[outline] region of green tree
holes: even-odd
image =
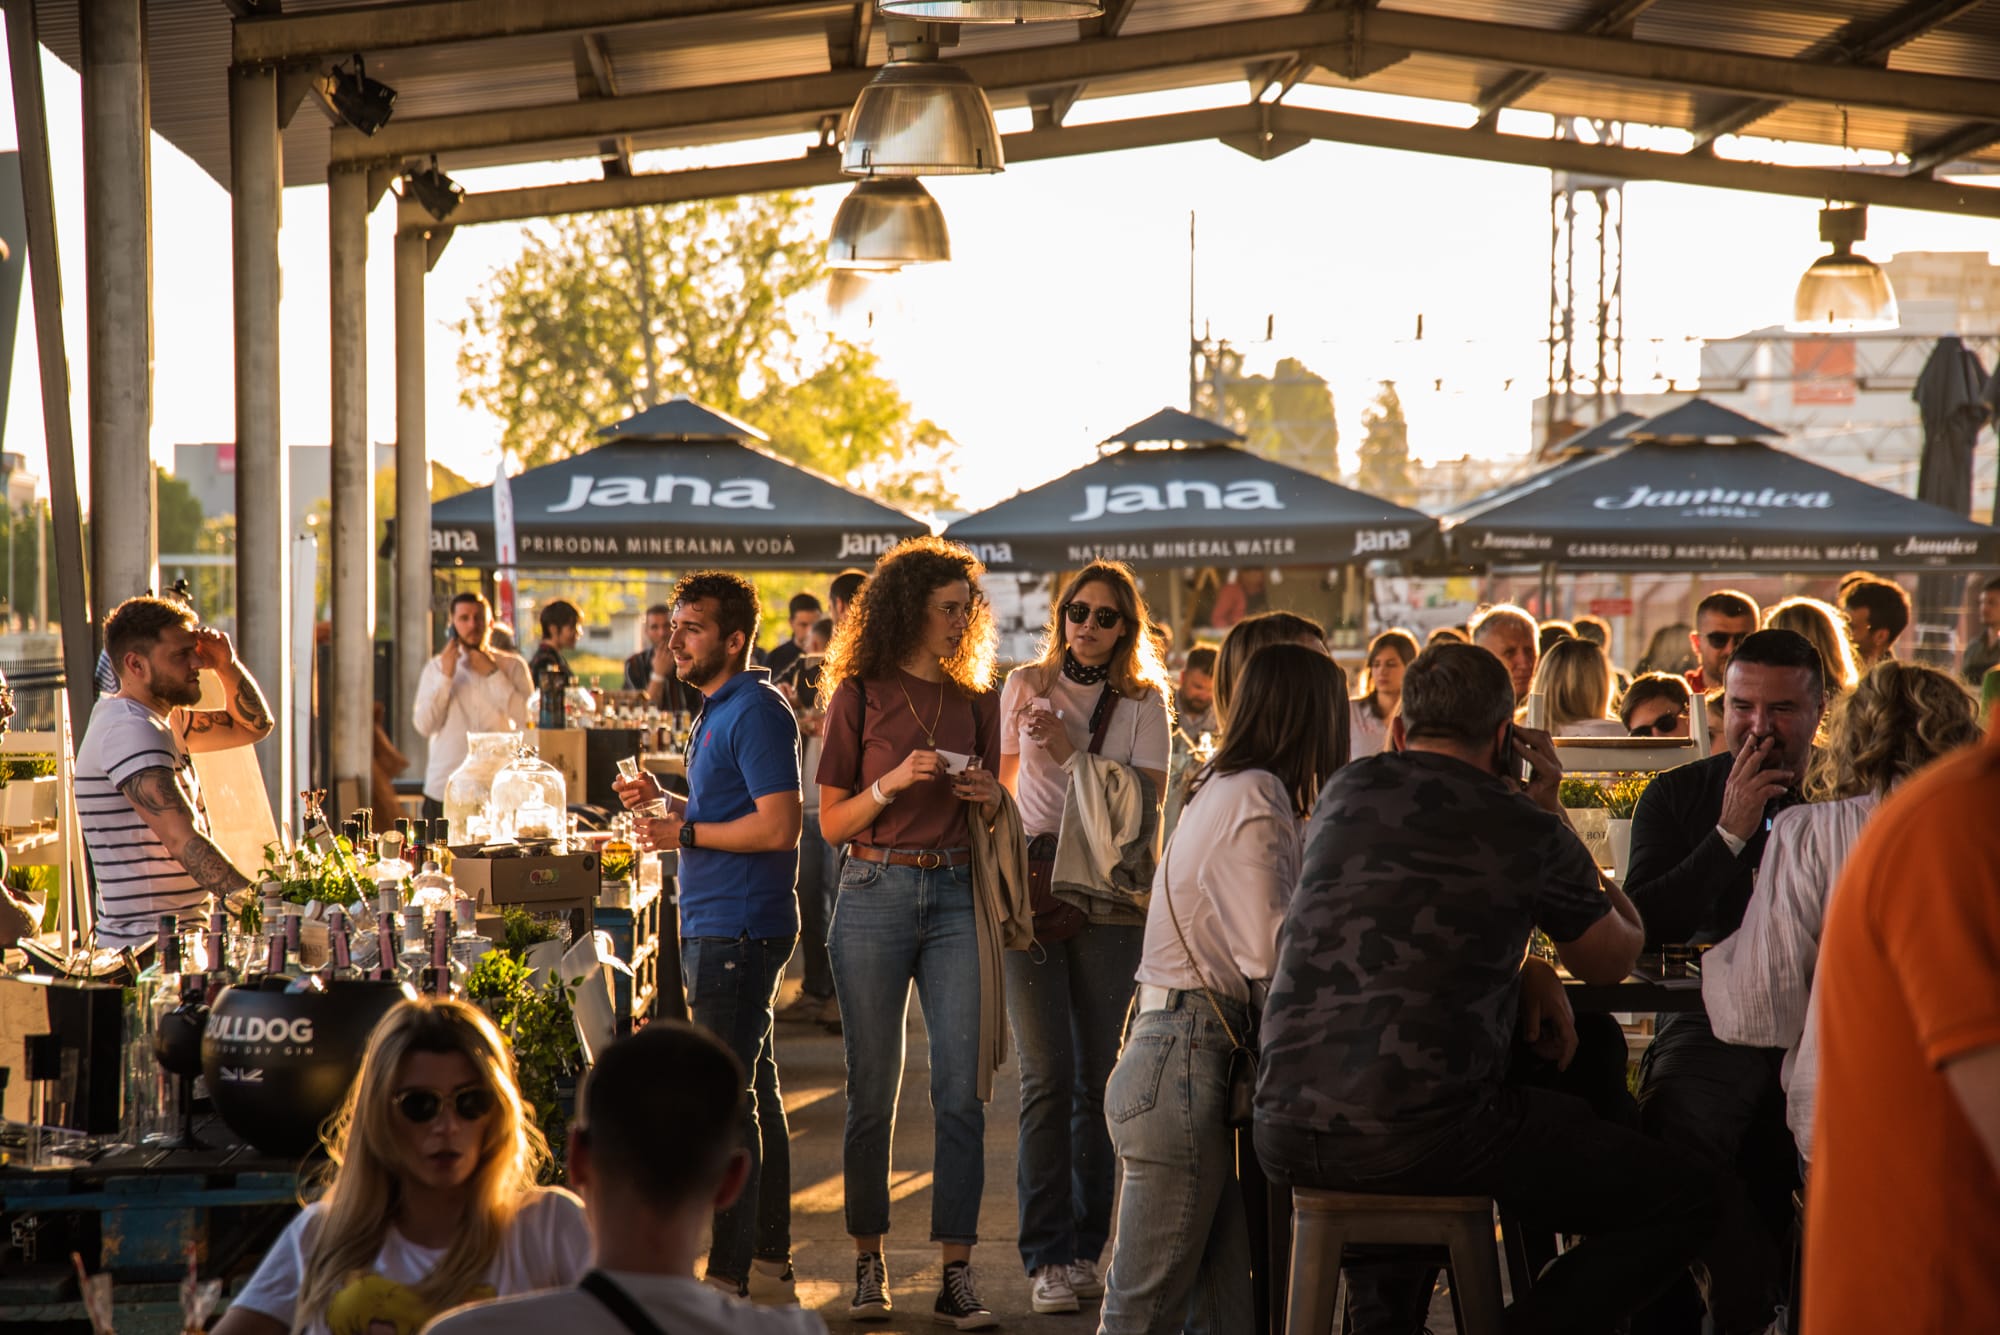
[[[155,464],[155,472],[158,552],[171,555],[189,554],[198,551],[204,523],[204,512],[190,485]]]
[[[824,331],[811,313],[827,275],[820,240],[809,226],[804,195],[778,193],[557,219],[533,229],[518,261],[495,274],[460,322],[462,402],[492,412],[502,423],[502,443],[530,468],[592,447],[594,431],[681,392],[749,422],[770,435],[775,451],[893,501],[942,505],[952,500],[941,479],[952,441],[936,424],[917,418],[871,351]]]
[[[1246,435],[1246,448],[1272,460],[1332,479],[1339,478],[1338,435],[1332,392],[1326,381],[1296,358],[1281,358],[1269,377],[1243,374],[1243,357],[1225,340],[1204,346],[1195,412],[1230,426]]]
[[[1355,486],[1364,492],[1405,505],[1415,503],[1417,489],[1411,476],[1407,426],[1394,381],[1384,380],[1372,405],[1363,414],[1365,436],[1359,448]]]

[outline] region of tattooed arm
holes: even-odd
[[[224,750],[259,742],[272,731],[274,723],[259,687],[231,650],[227,638],[218,632],[208,631],[214,640],[203,643],[204,665],[214,668],[225,691],[225,706],[218,710],[183,709],[184,723],[180,730],[186,747],[195,753]]]
[[[172,856],[178,860],[191,878],[222,900],[248,889],[251,883],[207,836],[198,830],[193,812],[168,768],[156,765],[134,774],[119,787]]]

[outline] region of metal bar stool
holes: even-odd
[[[1445,1249],[1456,1328],[1463,1335],[1501,1335],[1503,1304],[1491,1197],[1393,1196],[1293,1188],[1293,1237],[1286,1309],[1286,1335],[1333,1335],[1340,1312],[1342,1257],[1347,1246],[1381,1244]]]

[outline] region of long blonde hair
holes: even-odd
[[[484,1277],[548,1155],[547,1146],[516,1086],[509,1048],[490,1020],[477,1008],[459,1001],[420,999],[400,1002],[376,1027],[349,1096],[322,1133],[330,1159],[321,1200],[323,1211],[301,1282],[291,1329],[301,1332],[325,1311],[354,1273],[372,1267],[404,1196],[403,1173],[392,1119],[392,1098],[404,1059],[412,1053],[461,1054],[469,1060],[495,1101],[471,1184],[473,1203],[458,1233],[433,1272],[413,1289],[435,1311],[462,1302]]]
[[[1120,697],[1143,700],[1148,693],[1156,693],[1167,706],[1171,723],[1174,696],[1148,612],[1131,569],[1118,561],[1099,561],[1085,566],[1067,581],[1052,606],[1039,657],[1021,668],[1037,696],[1045,694],[1060,674],[1067,646],[1064,610],[1086,584],[1101,583],[1111,590],[1116,607],[1125,618],[1125,628],[1110,658],[1111,682]]]
[[[1803,790],[1812,801],[1836,800],[1867,794],[1883,795],[1901,781],[1948,752],[1979,743],[1982,733],[1975,696],[1951,675],[1932,667],[1885,660],[1872,669],[1852,692],[1840,698],[1833,707],[1826,745],[1818,747]]]
[[[1590,641],[1568,637],[1550,646],[1535,670],[1531,691],[1544,695],[1548,709],[1548,722],[1551,729],[1586,720],[1609,719],[1614,680],[1605,651]]]
[[[1784,600],[1767,610],[1762,621],[1763,629],[1781,629],[1795,632],[1809,641],[1821,655],[1826,693],[1831,697],[1854,690],[1859,678],[1857,659],[1844,616],[1829,604],[1815,598],[1796,596]]]

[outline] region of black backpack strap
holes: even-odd
[[[601,1270],[592,1270],[579,1281],[578,1287],[595,1298],[607,1308],[632,1335],[666,1335],[664,1329],[620,1286]]]

